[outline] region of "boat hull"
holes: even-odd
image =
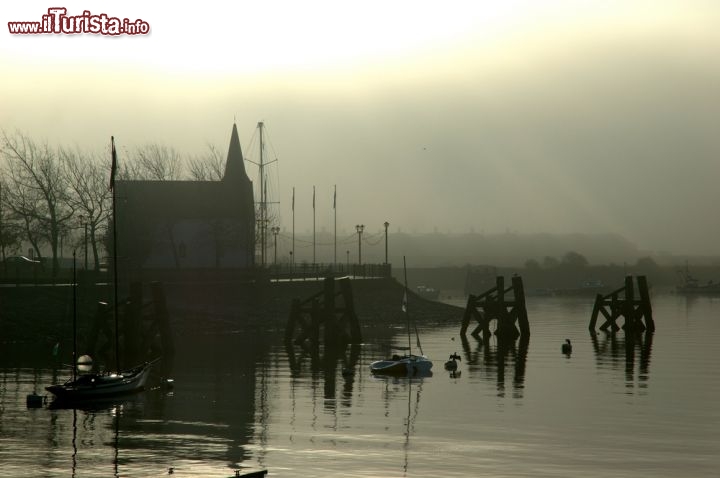
[[[47,391],[55,395],[57,399],[75,401],[108,398],[136,393],[144,389],[150,370],[150,362],[133,369],[117,374],[86,374],[65,383],[46,387]]]
[[[421,356],[409,355],[411,356],[395,357],[374,362],[370,365],[370,369],[373,374],[396,375],[409,375],[426,374],[431,371],[433,363],[426,356]]]

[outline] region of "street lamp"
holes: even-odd
[[[277,226],[271,227],[271,231],[274,237],[274,264],[277,264],[277,236],[281,229]]]
[[[358,234],[358,264],[361,265],[362,263],[361,239],[361,238],[365,226],[361,224],[360,225],[356,225],[356,230]]]
[[[388,264],[388,228],[390,224],[388,221],[384,222],[385,234],[385,264]]]

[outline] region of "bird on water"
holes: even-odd
[[[561,350],[562,348],[562,353],[567,354],[573,353],[572,352],[572,348],[571,341],[568,339],[566,339],[566,342],[562,344]]]
[[[453,353],[453,354],[449,356],[449,360],[445,363],[445,368],[448,370],[453,371],[457,369],[457,364],[456,360],[461,360],[461,357],[459,356],[455,353]]]

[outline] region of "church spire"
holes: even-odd
[[[249,181],[244,165],[244,161],[242,153],[236,124],[234,122],[231,136],[223,180],[233,180],[244,179],[245,181]]]

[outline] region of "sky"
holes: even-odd
[[[333,230],[333,188],[337,186],[338,231],[351,235],[357,223],[376,233],[387,220],[392,232],[607,233],[622,235],[645,251],[700,255],[720,255],[720,222],[713,206],[720,204],[720,100],[720,2],[698,0],[658,0],[348,1],[124,2],[94,1],[37,2],[33,1],[0,4],[0,129],[25,132],[36,139],[104,153],[113,134],[121,153],[150,142],[172,146],[184,154],[202,154],[210,143],[226,152],[233,122],[237,123],[245,156],[258,155],[251,146],[258,121],[265,124],[272,159],[278,159],[269,181],[283,229],[291,228],[291,188],[296,190],[296,228],[303,233],[312,229],[312,190],[315,185],[317,229]],[[147,22],[148,35],[53,34],[11,35],[6,22],[40,21],[49,8],[62,5],[69,15],[102,14]],[[254,165],[246,163],[251,180],[257,177]]]

